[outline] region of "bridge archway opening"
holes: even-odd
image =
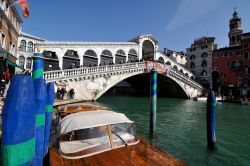
[[[150,97],[150,74],[148,73],[142,73],[144,74],[139,74],[128,78],[118,83],[112,87],[106,92],[105,92],[103,96],[112,94],[113,95],[119,95],[124,94],[122,95],[139,96]],[[173,80],[171,78],[167,77],[164,75],[158,74],[157,77],[158,77],[157,82],[157,96],[162,97],[167,97],[184,98],[188,98],[188,96],[181,86]],[[126,85],[126,87],[121,87],[122,83]],[[143,82],[143,87],[142,85]]]
[[[111,51],[107,50],[104,50],[101,55],[100,66],[108,65],[112,65],[113,63],[113,57]]]
[[[135,62],[139,61],[138,60],[138,54],[136,50],[134,49],[130,49],[128,55],[128,63]]]
[[[44,51],[43,54],[45,58],[44,61],[44,69],[45,71],[60,70],[58,56],[57,57],[56,52],[48,51]]]
[[[80,67],[80,59],[78,55],[77,51],[71,50],[66,50],[68,51],[64,54],[63,59],[63,67],[61,68],[66,69],[70,69],[78,67]]]
[[[151,41],[147,40],[145,40],[142,45],[142,59],[146,61],[149,60],[154,60],[155,56],[155,50],[154,45]]]
[[[98,64],[98,58],[96,52],[92,50],[88,50],[84,53],[83,58],[83,66],[88,67],[93,66],[97,66]]]
[[[116,52],[115,57],[115,64],[121,64],[126,63],[126,57],[125,52],[121,49],[120,49]]]

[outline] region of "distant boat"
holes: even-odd
[[[205,101],[206,102],[207,101],[207,97],[203,96],[205,97],[199,97],[193,98],[193,100],[198,101]],[[222,100],[221,96],[217,96],[216,99],[216,101]]]

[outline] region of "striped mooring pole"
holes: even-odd
[[[216,148],[216,144],[215,127],[215,121],[216,105],[216,100],[215,95],[213,91],[209,91],[207,99],[207,110],[206,114],[207,126],[207,143],[208,149],[213,150],[217,149]]]
[[[30,75],[15,75],[11,80],[9,89],[7,93],[6,99],[4,104],[2,116],[2,150],[2,157],[1,155],[2,163],[1,165],[6,166],[21,165],[30,166],[35,164],[35,114],[34,110],[35,104],[35,95],[33,83],[33,80]]]
[[[32,77],[34,81],[35,93],[35,101],[36,105],[35,109],[36,115],[36,121],[35,125],[36,131],[35,129],[36,145],[36,156],[35,165],[38,166],[42,166],[43,164],[44,150],[44,142],[45,122],[45,113],[46,107],[47,89],[46,82],[43,78],[44,67],[44,63],[43,54],[41,53],[35,53],[33,57],[33,68]]]
[[[150,136],[153,140],[155,137],[156,120],[157,101],[157,70],[156,72],[155,68],[152,68],[150,72]]]

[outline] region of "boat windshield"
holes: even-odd
[[[112,143],[114,148],[120,147],[122,146],[126,146],[134,143],[138,141],[139,140],[136,140],[135,136],[134,123],[119,123],[121,124],[116,124],[112,125]]]
[[[81,153],[77,155],[84,156],[88,156],[94,153],[99,152],[106,151],[111,149],[108,132],[108,126],[104,126],[100,127],[97,127],[73,131],[62,136],[60,140],[60,149],[63,154],[66,154],[79,152]],[[67,156],[69,157],[64,157],[67,158],[74,158],[74,156]]]
[[[118,124],[108,125],[104,126],[84,129],[76,130],[71,132],[64,135],[60,138],[60,149],[64,158],[72,159],[86,157],[95,154],[110,150],[113,148],[118,148],[124,146],[135,144],[139,142],[135,137],[134,123],[120,123]]]

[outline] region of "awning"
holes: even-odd
[[[9,60],[7,60],[7,64],[12,65],[10,66],[16,67],[22,69],[24,68],[20,66]]]

